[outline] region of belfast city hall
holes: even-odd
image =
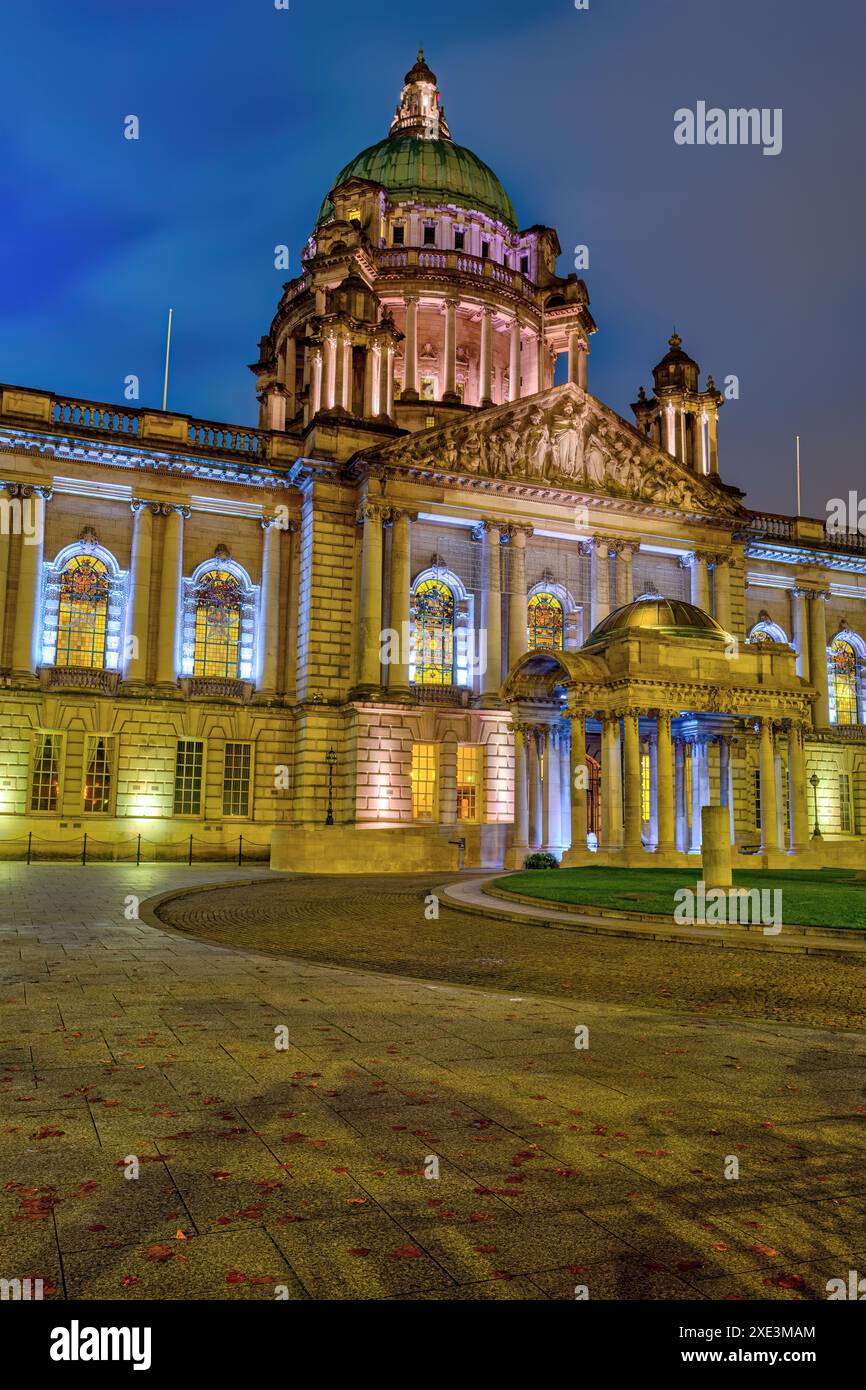
[[[435,76],[419,52],[384,137],[351,160],[333,180],[253,364],[259,424],[237,427],[172,411],[75,399],[30,384],[0,386],[0,856],[19,858],[46,845],[125,859],[144,841],[151,858],[194,840],[202,857],[228,858],[240,843],[278,869],[357,871],[519,866],[533,849],[548,849],[565,863],[684,864],[701,849],[701,808],[725,805],[739,863],[860,865],[866,820],[866,544],[815,519],[751,512],[741,491],[725,481],[720,392],[674,333],[625,420],[592,395],[591,346],[597,328],[583,279],[557,274],[558,234],[539,222],[524,229],[493,170],[451,136]]]

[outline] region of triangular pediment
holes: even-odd
[[[459,421],[404,437],[376,451],[376,463],[559,489],[607,498],[623,498],[677,510],[731,516],[743,514],[736,497],[682,465],[678,460],[645,438],[617,414],[577,386],[568,383],[523,399],[462,417]]]

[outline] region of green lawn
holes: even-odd
[[[627,911],[674,916],[676,890],[686,887],[694,891],[702,873],[698,862],[692,870],[634,870],[603,867],[526,871],[496,880],[496,888],[549,901]],[[784,924],[866,930],[866,873],[840,869],[767,871],[734,870],[734,886],[738,888],[781,891],[781,916]]]

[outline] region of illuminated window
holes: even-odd
[[[458,381],[457,386],[457,398],[462,406],[466,398],[466,381]]]
[[[32,769],[30,793],[30,811],[56,813],[60,798],[60,770],[62,759],[62,734],[50,732],[41,732],[37,738]]]
[[[232,741],[226,743],[225,748],[223,787],[223,815],[227,817],[248,817],[250,804],[251,760],[251,743]]]
[[[440,580],[430,579],[421,582],[416,589],[414,599],[414,683],[425,685],[450,685],[453,681],[454,657],[454,597],[450,588]]]
[[[436,398],[436,377],[422,377],[420,381],[420,400],[425,401],[434,401]]]
[[[412,751],[411,778],[413,820],[435,820],[436,795],[437,746],[431,743],[414,743]]]
[[[225,569],[213,569],[201,577],[196,594],[195,625],[195,644],[193,675],[200,676],[238,677],[241,598],[239,581]]]
[[[642,821],[646,823],[651,820],[651,761],[649,753],[642,753],[640,766],[641,780],[641,811]]]
[[[83,797],[83,810],[85,814],[110,814],[112,793],[114,741],[111,736],[95,735],[89,737],[87,743]]]
[[[361,211],[359,207],[354,207],[347,213],[347,219],[350,223],[354,221],[360,223],[361,219]]]
[[[756,623],[748,634],[747,641],[751,644],[771,644],[775,643],[788,644],[788,637],[780,626],[765,618]]]
[[[435,224],[424,224],[424,246],[435,246],[436,242],[436,229]]]
[[[830,667],[831,721],[841,725],[852,725],[859,723],[859,703],[858,692],[860,672],[857,655],[851,643],[838,637],[833,643],[830,650]]]
[[[481,802],[481,786],[482,750],[481,746],[459,745],[457,753],[457,820],[473,822],[478,821]]]
[[[393,392],[395,401],[400,400],[402,396],[402,380],[395,377],[394,384],[394,390]]]
[[[840,808],[840,825],[843,833],[850,833],[852,829],[852,814],[851,779],[849,774],[839,774]]]
[[[110,587],[107,567],[99,558],[85,554],[76,554],[65,564],[60,576],[57,642],[55,664],[64,667],[85,667],[102,669],[105,664],[106,631]]]
[[[201,814],[203,775],[204,744],[202,740],[186,739],[179,739],[177,743],[174,794],[174,815],[179,816],[196,816]]]
[[[543,649],[554,649],[561,650],[563,646],[563,608],[559,600],[549,591],[541,591],[532,595],[528,601],[528,646],[530,650]]]

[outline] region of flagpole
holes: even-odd
[[[797,517],[801,517],[801,480],[800,457],[800,436],[796,436],[796,473],[797,495]]]
[[[165,362],[164,385],[162,409],[165,412],[167,408],[167,399],[171,334],[173,309],[170,306],[168,316]]]

